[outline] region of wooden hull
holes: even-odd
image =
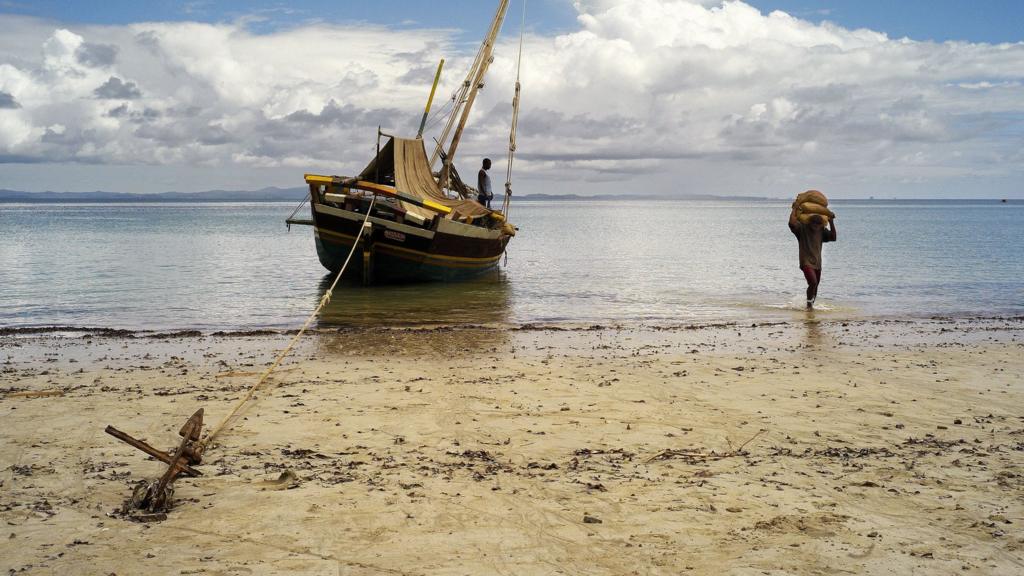
[[[346,277],[359,278],[365,283],[417,282],[434,281],[458,281],[475,277],[495,269],[499,263],[510,237],[500,231],[439,218],[432,230],[372,217],[345,272]],[[314,202],[312,208],[317,252],[322,266],[334,272],[341,269],[363,222],[364,214]]]

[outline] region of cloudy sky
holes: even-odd
[[[903,0],[894,6],[875,0],[529,0],[515,191],[553,193],[737,194],[784,197],[813,186],[839,197],[1024,197],[1024,3],[1013,0],[972,3],[943,0]],[[352,174],[371,158],[377,124],[390,132],[414,135],[438,59],[447,58],[437,111],[460,83],[494,8],[482,0],[422,2],[417,0],[252,2],[0,0],[0,188],[27,190],[179,191],[299,186],[304,172]],[[490,73],[459,153],[465,169],[474,169],[482,156],[505,157],[522,5],[514,0]]]

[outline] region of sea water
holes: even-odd
[[[507,261],[494,273],[467,283],[370,287],[343,283],[319,321],[323,325],[516,324],[538,323],[656,325],[785,320],[804,316],[804,279],[798,268],[796,240],[787,228],[788,202],[620,200],[612,201],[514,201],[510,218],[520,230],[509,246]],[[283,224],[294,206],[271,203],[165,204],[0,204],[0,327],[80,326],[152,330],[235,330],[298,327],[315,306],[331,279],[317,261],[311,228]],[[824,267],[818,302],[820,316],[835,318],[1024,315],[1024,204],[1012,202],[836,202],[838,242],[824,246]]]

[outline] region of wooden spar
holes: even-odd
[[[494,42],[500,30],[509,4],[509,0],[501,0],[490,30],[482,45],[478,59],[477,67],[469,88],[469,93],[450,145],[444,160],[444,164],[439,180],[439,184],[443,190],[447,185],[451,170],[451,166],[470,112],[487,70],[492,62]]]
[[[393,198],[446,215],[450,214],[452,210],[446,206],[427,200],[422,200],[397,191],[395,188],[388,186],[360,180],[349,184],[347,182],[347,187],[358,189]]]
[[[313,220],[308,218],[289,218],[285,220],[287,225],[297,225],[312,226],[315,224]]]
[[[448,137],[456,121],[459,116],[459,112],[466,101],[466,96],[472,84],[477,70],[483,57],[485,45],[482,44],[477,53],[473,63],[469,69],[460,89],[453,97],[454,106],[451,113],[439,138],[435,139],[436,143],[435,149],[430,158],[429,163],[431,170],[438,159],[442,156],[444,149],[444,144]]]
[[[428,118],[444,64],[445,60],[441,59],[438,66],[431,90],[416,138],[421,140],[423,135]]]
[[[470,88],[469,94],[460,119],[457,125],[446,155],[439,182],[442,189],[447,186],[451,171],[451,165],[454,159],[464,129],[476,97],[482,85],[483,79],[493,59],[493,51],[494,43],[502,25],[508,6],[508,0],[501,0],[489,33],[482,46],[480,61]]]
[[[367,191],[384,196],[393,198],[446,215],[451,213],[452,209],[429,200],[422,200],[400,192],[393,187],[362,180],[354,180],[321,175],[305,174],[306,183],[328,184]]]
[[[388,197],[394,198],[438,213],[442,215],[449,215],[453,209],[430,200],[421,199],[405,194],[390,186],[362,180],[354,180],[337,177],[306,174],[305,179],[307,183],[316,184],[329,184],[342,187],[361,190]],[[499,212],[492,212],[488,215],[496,221],[503,222],[507,219]]]

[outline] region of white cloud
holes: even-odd
[[[526,131],[521,149],[530,160],[546,160],[563,173],[586,169],[580,150],[605,159],[621,158],[621,179],[636,180],[636,157],[664,158],[650,178],[660,191],[739,192],[732,178],[741,173],[748,182],[768,181],[758,192],[774,195],[812,185],[858,193],[866,184],[892,189],[892,173],[940,186],[959,176],[976,174],[982,164],[992,167],[1006,186],[1019,193],[1013,178],[1022,174],[1022,164],[1009,161],[1017,151],[1024,107],[1018,81],[1024,77],[1024,44],[1003,45],[915,42],[865,30],[849,30],[827,23],[818,25],[778,12],[763,14],[741,2],[687,2],[680,0],[577,1],[581,31],[555,38],[534,38],[528,51],[531,65],[526,79],[528,111],[523,115],[546,120]],[[1002,91],[964,89],[993,85]],[[716,174],[730,173],[716,183]]]
[[[997,45],[919,42],[801,20],[780,12],[765,14],[740,1],[634,0],[578,0],[578,30],[554,36],[527,36],[518,169],[529,191],[623,192],[623,181],[635,184],[628,191],[785,194],[812,185],[851,194],[904,182],[947,187],[980,174],[996,186],[1008,186],[1022,174],[1019,137],[1023,115],[1024,44]],[[17,105],[0,107],[0,161],[151,165],[220,166],[226,177],[253,168],[276,168],[284,185],[304,169],[352,172],[369,160],[377,124],[398,133],[414,131],[437,59],[448,58],[439,108],[461,80],[474,48],[456,43],[456,31],[314,24],[258,35],[242,24],[142,23],[125,26],[79,26],[1,15],[15,33],[0,41],[0,92]],[[502,41],[463,147],[464,156],[499,155],[506,145],[517,37],[509,33]],[[211,183],[209,187],[232,187],[229,181]]]

